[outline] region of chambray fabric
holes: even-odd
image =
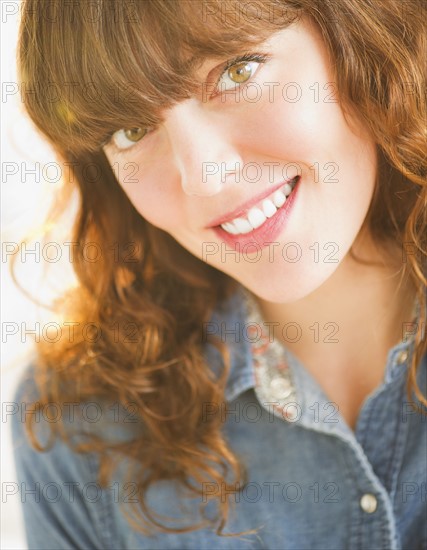
[[[258,354],[248,325],[259,320],[250,308],[247,291],[240,287],[231,298],[217,307],[206,330],[220,334],[230,349],[231,367],[227,384],[223,429],[227,439],[247,468],[249,482],[235,502],[224,533],[256,529],[257,533],[230,538],[218,536],[215,531],[204,528],[190,533],[142,535],[127,522],[123,510],[135,496],[133,485],[124,486],[123,481],[130,464],[122,459],[108,488],[101,490],[97,483],[98,460],[95,454],[74,454],[58,439],[48,453],[37,453],[24,438],[22,417],[29,394],[36,395],[30,364],[14,396],[20,411],[12,416],[15,458],[29,549],[230,549],[427,550],[427,419],[412,411],[407,402],[405,385],[414,339],[401,342],[389,350],[383,381],[364,401],[355,430],[351,430],[315,380],[298,360],[283,346],[272,351],[267,346]],[[69,416],[69,425],[116,438],[132,436],[137,428],[130,413],[105,404],[100,419],[96,407],[87,405],[82,420]],[[198,519],[199,498],[184,499],[173,482],[163,481],[149,488],[147,501],[157,512],[175,518]],[[221,366],[219,352],[211,345],[205,344],[205,355],[214,371]],[[418,384],[426,394],[427,354],[418,371]],[[287,400],[277,407],[277,391],[286,390]],[[41,434],[49,424],[42,417],[38,425]],[[211,483],[204,488],[208,492],[222,491]],[[282,373],[280,382],[272,382],[276,373]],[[294,414],[282,414],[290,404]],[[208,403],[205,414],[210,414],[214,405]],[[208,505],[207,516],[215,511]]]

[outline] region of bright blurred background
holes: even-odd
[[[49,146],[40,136],[24,113],[18,87],[16,69],[16,50],[22,1],[1,0],[1,71],[2,89],[1,112],[1,169],[2,173],[1,192],[1,317],[2,329],[1,352],[1,387],[2,409],[1,438],[2,442],[1,455],[2,492],[1,511],[1,549],[27,549],[22,517],[20,493],[13,462],[9,415],[14,390],[22,372],[34,354],[35,335],[30,331],[36,329],[42,336],[43,326],[55,320],[54,314],[47,308],[38,306],[22,293],[13,282],[9,272],[10,252],[18,247],[20,259],[16,262],[17,278],[24,287],[43,304],[47,303],[74,279],[68,257],[68,248],[62,244],[68,240],[56,231],[48,241],[58,243],[59,247],[44,247],[36,229],[43,223],[55,193],[61,184],[53,152]],[[31,233],[35,235],[25,254],[20,241]],[[63,229],[65,236],[73,216],[72,208],[64,220]]]

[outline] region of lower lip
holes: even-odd
[[[262,226],[246,234],[233,235],[227,232],[220,226],[214,227],[213,230],[218,236],[222,240],[227,244],[234,248],[238,245],[237,252],[251,252],[244,249],[250,245],[253,245],[258,249],[266,247],[278,237],[283,230],[288,220],[297,196],[301,180],[301,175],[291,193],[287,198],[285,203],[280,207],[274,216],[267,219]]]

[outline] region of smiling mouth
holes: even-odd
[[[229,234],[234,235],[247,234],[260,227],[270,218],[273,218],[282,206],[283,206],[297,184],[300,176],[296,176],[295,178],[286,183],[281,187],[260,201],[252,207],[248,209],[246,213],[221,224],[215,227],[220,227]]]

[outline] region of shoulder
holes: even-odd
[[[45,443],[58,425],[63,426],[66,434],[76,442],[85,436],[102,435],[106,441],[115,442],[132,439],[140,426],[131,402],[125,405],[111,399],[100,398],[96,396],[81,401],[65,399],[51,400],[46,404],[37,405],[41,392],[37,380],[35,363],[30,363],[24,371],[18,383],[14,394],[11,412],[13,433],[16,437],[23,438],[26,422],[32,415],[35,434]]]
[[[101,489],[98,481],[99,465],[96,453],[77,453],[62,437],[52,436],[55,423],[62,421],[73,443],[82,440],[89,434],[103,434],[114,438],[122,434],[119,422],[113,422],[116,411],[107,409],[106,404],[97,401],[82,403],[52,403],[49,410],[45,407],[37,410],[34,404],[40,395],[35,376],[35,367],[31,363],[26,369],[15,390],[10,420],[12,432],[14,461],[23,510],[27,539],[30,548],[107,548],[111,542],[104,540],[106,531],[111,533],[113,526],[104,525],[109,514],[110,503]],[[24,425],[30,414],[34,414],[34,434],[38,442],[45,450],[35,448],[29,439]]]

